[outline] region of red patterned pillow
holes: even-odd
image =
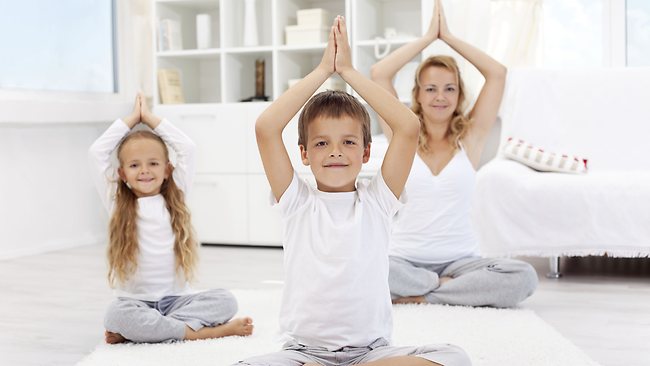
[[[587,163],[588,159],[572,155],[554,153],[535,146],[522,140],[509,137],[503,148],[503,153],[505,157],[517,161],[538,171],[573,173],[587,173]]]

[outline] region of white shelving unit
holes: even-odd
[[[398,36],[386,42],[394,49],[422,34],[433,0],[256,0],[258,46],[243,46],[244,0],[153,0],[155,23],[164,18],[181,22],[182,49],[173,51],[155,51],[154,69],[170,68],[179,70],[186,104],[160,104],[159,94],[154,97],[155,113],[170,119],[196,141],[199,148],[195,185],[188,199],[199,238],[204,243],[250,245],[280,245],[281,237],[280,220],[269,204],[269,189],[258,153],[254,133],[254,124],[258,115],[268,106],[267,102],[239,103],[255,94],[255,60],[265,60],[265,95],[274,100],[287,89],[289,80],[304,77],[320,62],[326,43],[295,46],[285,44],[285,26],[297,24],[296,11],[301,9],[324,8],[333,16],[343,14],[348,21],[353,63],[358,70],[369,77],[371,66],[377,61],[374,54],[375,36],[383,36],[386,28],[394,28]],[[285,130],[285,142],[294,166],[301,175],[309,176],[310,170],[301,164],[297,144],[297,122],[293,121]],[[197,49],[196,18],[197,14],[210,14],[212,44],[206,49]],[[399,97],[407,103],[410,99],[410,90],[398,87]],[[412,70],[398,74],[397,79],[412,83]],[[368,176],[380,166],[372,161],[362,171]],[[372,131],[379,131],[376,125]]]

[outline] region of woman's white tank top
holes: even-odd
[[[462,146],[438,175],[434,175],[417,153],[405,187],[407,202],[400,210],[394,219],[390,247],[390,255],[421,263],[445,263],[469,256],[478,255],[478,245],[472,224],[470,212],[472,205],[476,176],[476,172]]]

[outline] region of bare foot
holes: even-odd
[[[444,276],[446,277],[440,277],[439,280],[439,286],[441,286],[447,282],[453,279],[452,277],[448,277]]]
[[[121,334],[107,331],[105,331],[105,339],[106,343],[110,344],[114,344],[123,343],[127,341]]]
[[[413,296],[409,297],[403,297],[391,300],[393,304],[426,304],[427,302],[424,296]]]
[[[232,335],[247,336],[252,334],[254,326],[253,327],[253,322],[252,318],[248,317],[242,318],[235,318],[224,324],[220,327],[224,327],[224,331],[230,333],[226,335]]]
[[[186,327],[185,339],[189,340],[202,339],[217,338],[236,335],[239,336],[247,336],[252,334],[254,326],[253,325],[253,320],[249,317],[240,318],[232,319],[228,322],[224,324],[212,327],[204,327],[197,331],[192,330],[190,327]]]

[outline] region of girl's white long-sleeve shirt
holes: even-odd
[[[171,226],[170,215],[162,194],[138,199],[137,230],[139,250],[136,270],[126,282],[117,284],[117,295],[148,301],[156,301],[165,296],[185,295],[192,292],[182,272],[177,274],[174,251],[175,236]],[[119,178],[117,171],[117,160],[113,157],[113,153],[122,139],[129,133],[130,128],[119,118],[93,143],[89,150],[93,178],[105,208],[112,216],[115,205],[115,195]],[[174,165],[173,178],[177,186],[187,195],[192,183],[195,165],[195,145],[191,139],[164,118],[154,132],[160,136],[176,155],[176,161]]]

